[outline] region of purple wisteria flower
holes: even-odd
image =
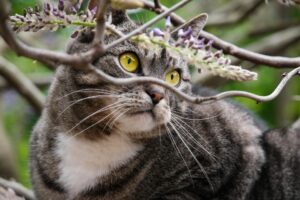
[[[94,17],[95,15],[95,10],[89,10],[82,12],[78,11],[79,7],[77,6],[70,7],[71,13],[67,13],[65,9],[66,8],[64,0],[59,0],[56,6],[49,3],[44,3],[42,9],[36,6],[33,10],[32,8],[25,9],[23,15],[16,14],[16,15],[10,17],[10,23],[14,31],[19,32],[23,31],[28,32],[28,31],[35,32],[42,30],[49,31],[55,31],[60,28],[64,28],[69,25],[79,26],[84,27],[95,27],[96,25]]]
[[[166,28],[163,30],[155,28],[148,33],[150,34],[145,34],[137,35],[131,39],[135,41],[140,45],[146,48],[152,48],[154,51],[160,47],[166,48],[171,55],[175,57],[180,56],[187,61],[189,65],[193,66],[198,69],[197,72],[207,71],[214,75],[219,76],[230,79],[240,81],[244,81],[255,80],[257,77],[257,73],[249,71],[238,66],[232,65],[230,59],[224,55],[222,51],[213,51],[213,41],[208,39],[208,41],[203,38],[197,38],[193,36],[193,30],[190,26],[185,29],[181,29],[177,31],[176,39],[171,39],[171,22],[170,17],[168,17],[165,24]]]

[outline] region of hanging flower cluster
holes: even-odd
[[[196,67],[200,71],[208,71],[215,75],[234,80],[243,81],[255,80],[257,78],[257,74],[237,66],[231,65],[231,62],[229,58],[225,57],[221,50],[214,52],[212,49],[212,41],[207,41],[193,37],[193,31],[191,27],[188,27],[186,31],[182,29],[177,32],[176,40],[172,39],[171,34],[171,21],[169,16],[166,21],[166,28],[164,31],[160,29],[156,28],[149,32],[132,37],[131,40],[146,48],[150,48],[154,51],[156,49],[165,48],[174,56],[180,56],[187,61],[189,65]],[[42,30],[53,31],[70,25],[82,27],[70,36],[77,37],[78,33],[86,28],[94,28],[96,25],[95,19],[96,9],[78,12],[79,8],[77,7],[72,7],[68,13],[66,12],[64,0],[59,0],[57,5],[55,6],[48,3],[45,3],[42,9],[35,7],[34,9],[30,8],[26,9],[23,15],[10,16],[10,22],[14,31],[18,32],[23,31],[27,31],[36,32]],[[128,1],[122,0],[110,0],[119,6],[121,5],[127,7],[140,7],[143,5],[136,4],[137,0],[132,0]]]
[[[198,39],[192,36],[193,31],[191,27],[188,27],[187,30],[180,29],[177,33],[177,39],[173,40],[171,37],[171,22],[169,16],[166,21],[166,30],[162,31],[161,29],[155,28],[147,34],[141,34],[133,37],[132,40],[137,42],[137,43],[145,48],[150,48],[155,51],[162,47],[167,49],[169,53],[173,56],[180,56],[188,62],[188,64],[197,68],[199,72],[203,71],[208,71],[214,75],[220,76],[225,78],[240,81],[257,80],[257,73],[244,69],[239,66],[231,65],[231,61],[229,58],[225,57],[222,51],[212,51],[212,47],[213,41],[206,42],[204,38],[202,39]]]
[[[46,2],[41,10],[37,5],[33,10],[33,8],[29,8],[25,10],[23,15],[18,14],[10,17],[10,22],[14,31],[18,32],[22,31],[26,31],[36,32],[42,30],[51,31],[55,31],[60,28],[63,28],[69,25],[85,27],[95,27],[96,25],[94,17],[95,15],[95,10],[87,10],[83,12],[78,13],[79,7],[74,6],[70,8],[70,13],[67,14],[65,8],[64,0],[59,0],[57,5],[55,6]]]
[[[29,8],[25,10],[23,15],[16,14],[16,15],[10,17],[10,22],[12,26],[14,31],[19,32],[23,31],[28,32],[28,31],[35,32],[42,30],[51,31],[55,31],[60,28],[64,28],[69,25],[78,26],[84,28],[93,28],[96,26],[95,17],[96,7],[92,10],[80,11],[79,13],[80,4],[77,4],[66,11],[65,6],[65,0],[59,0],[56,6],[46,2],[41,10],[37,5],[33,10],[33,8]],[[143,2],[139,0],[111,0],[111,4],[112,8],[117,9],[128,9],[139,8],[144,6]],[[79,33],[77,31],[73,33],[74,37]]]

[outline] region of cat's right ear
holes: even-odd
[[[187,22],[182,25],[178,27],[170,33],[174,39],[177,39],[177,35],[179,30],[182,29],[186,30],[189,27],[191,27],[193,32],[192,35],[197,38],[198,38],[200,33],[203,29],[207,22],[208,16],[206,13],[203,13],[193,18]]]

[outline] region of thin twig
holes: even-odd
[[[120,31],[114,27],[115,26],[107,23],[106,23],[105,27],[110,31],[115,34],[119,36],[120,37],[124,37],[124,34]]]
[[[99,51],[103,51],[103,49],[102,49],[104,45],[103,42],[104,38],[105,24],[105,15],[106,9],[108,5],[108,0],[99,0],[98,3],[97,7],[96,20],[96,31],[93,43],[94,47],[95,48],[99,48]]]
[[[158,14],[160,14],[165,11],[169,9],[168,8],[164,6],[161,4],[160,3],[161,8],[160,9],[156,9],[154,3],[152,2],[146,1],[148,0],[143,0],[144,5],[144,9],[146,9],[154,12]],[[176,26],[182,25],[185,21],[182,17],[179,16],[174,13],[170,13],[170,16],[173,24]]]
[[[93,47],[87,52],[83,54],[79,54],[79,57],[84,58],[86,58],[86,63],[83,63],[85,64],[80,66],[83,67],[85,67],[84,66],[103,54],[105,52],[104,37],[105,27],[106,29],[105,16],[106,11],[109,1],[107,0],[98,0],[97,6],[96,21],[96,29],[95,36],[93,42]]]
[[[128,34],[121,38],[113,42],[105,47],[105,49],[108,49],[113,47],[119,44],[137,34],[141,33],[146,29],[154,24],[160,20],[164,17],[167,16],[174,11],[182,7],[191,1],[192,0],[183,0],[169,9],[164,11],[164,12],[158,15],[157,16],[146,23]]]
[[[1,186],[7,189],[12,189],[18,196],[23,197],[27,200],[35,200],[35,199],[34,195],[32,191],[26,188],[20,184],[16,182],[12,181],[10,181],[0,178],[0,186]]]
[[[216,94],[216,99],[221,99],[229,97],[234,97],[232,96],[239,97],[244,97],[256,100],[258,102],[265,102],[270,101],[274,99],[279,95],[291,78],[297,75],[300,75],[300,67],[294,69],[288,73],[284,75],[284,77],[276,88],[271,94],[266,96],[262,96],[254,94],[248,92],[240,91],[229,91],[221,93],[217,95]]]
[[[297,68],[286,74],[273,93],[267,96],[260,96],[252,93],[241,91],[230,91],[224,92],[214,96],[204,97],[196,96],[191,96],[183,92],[161,80],[156,78],[148,77],[143,77],[121,78],[116,78],[111,76],[96,68],[91,64],[87,67],[95,73],[100,76],[103,80],[116,85],[141,84],[149,83],[159,85],[171,91],[175,94],[181,99],[191,103],[199,104],[204,102],[211,101],[219,100],[230,97],[244,97],[255,100],[258,102],[270,101],[277,97],[279,93],[283,90],[284,87],[292,77],[296,75],[300,75],[300,67]]]

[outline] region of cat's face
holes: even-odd
[[[172,93],[167,91],[162,87],[151,84],[145,84],[143,85],[129,85],[121,87],[109,86],[111,91],[117,91],[118,96],[108,98],[110,104],[113,103],[120,102],[119,104],[124,106],[120,108],[111,108],[112,112],[120,113],[115,122],[115,128],[126,133],[132,133],[149,132],[170,122],[172,115],[172,111],[178,104],[176,98]],[[179,58],[173,58],[169,56],[167,52],[163,49],[159,52],[154,53],[149,50],[140,48],[133,44],[128,43],[121,46],[107,57],[106,59],[101,59],[98,66],[110,66],[104,70],[111,75],[116,77],[139,76],[146,76],[155,77],[165,81],[181,90],[188,90],[189,86],[189,75],[187,69],[186,63]],[[117,72],[110,69],[118,69]]]
[[[75,90],[82,90],[81,94],[76,93],[73,100],[80,99],[86,99],[76,104],[73,108],[79,118],[88,120],[87,130],[91,126],[113,131],[115,130],[133,137],[145,138],[156,136],[152,133],[159,134],[155,129],[164,129],[164,126],[169,123],[172,117],[172,112],[176,112],[180,107],[181,102],[173,93],[166,90],[163,87],[151,84],[116,86],[112,84],[104,82],[98,76],[91,74],[86,74],[83,72],[77,72],[74,77]],[[127,77],[146,76],[158,78],[172,85],[182,91],[186,92],[190,92],[190,76],[186,62],[179,57],[171,57],[168,52],[164,49],[154,51],[150,49],[145,49],[130,41],[127,41],[111,49],[103,56],[93,63],[97,67],[101,68],[105,72],[114,77]],[[106,35],[106,42],[109,43],[118,37],[111,35]],[[70,49],[80,48],[81,43],[76,45]],[[125,25],[126,28],[134,25]]]

